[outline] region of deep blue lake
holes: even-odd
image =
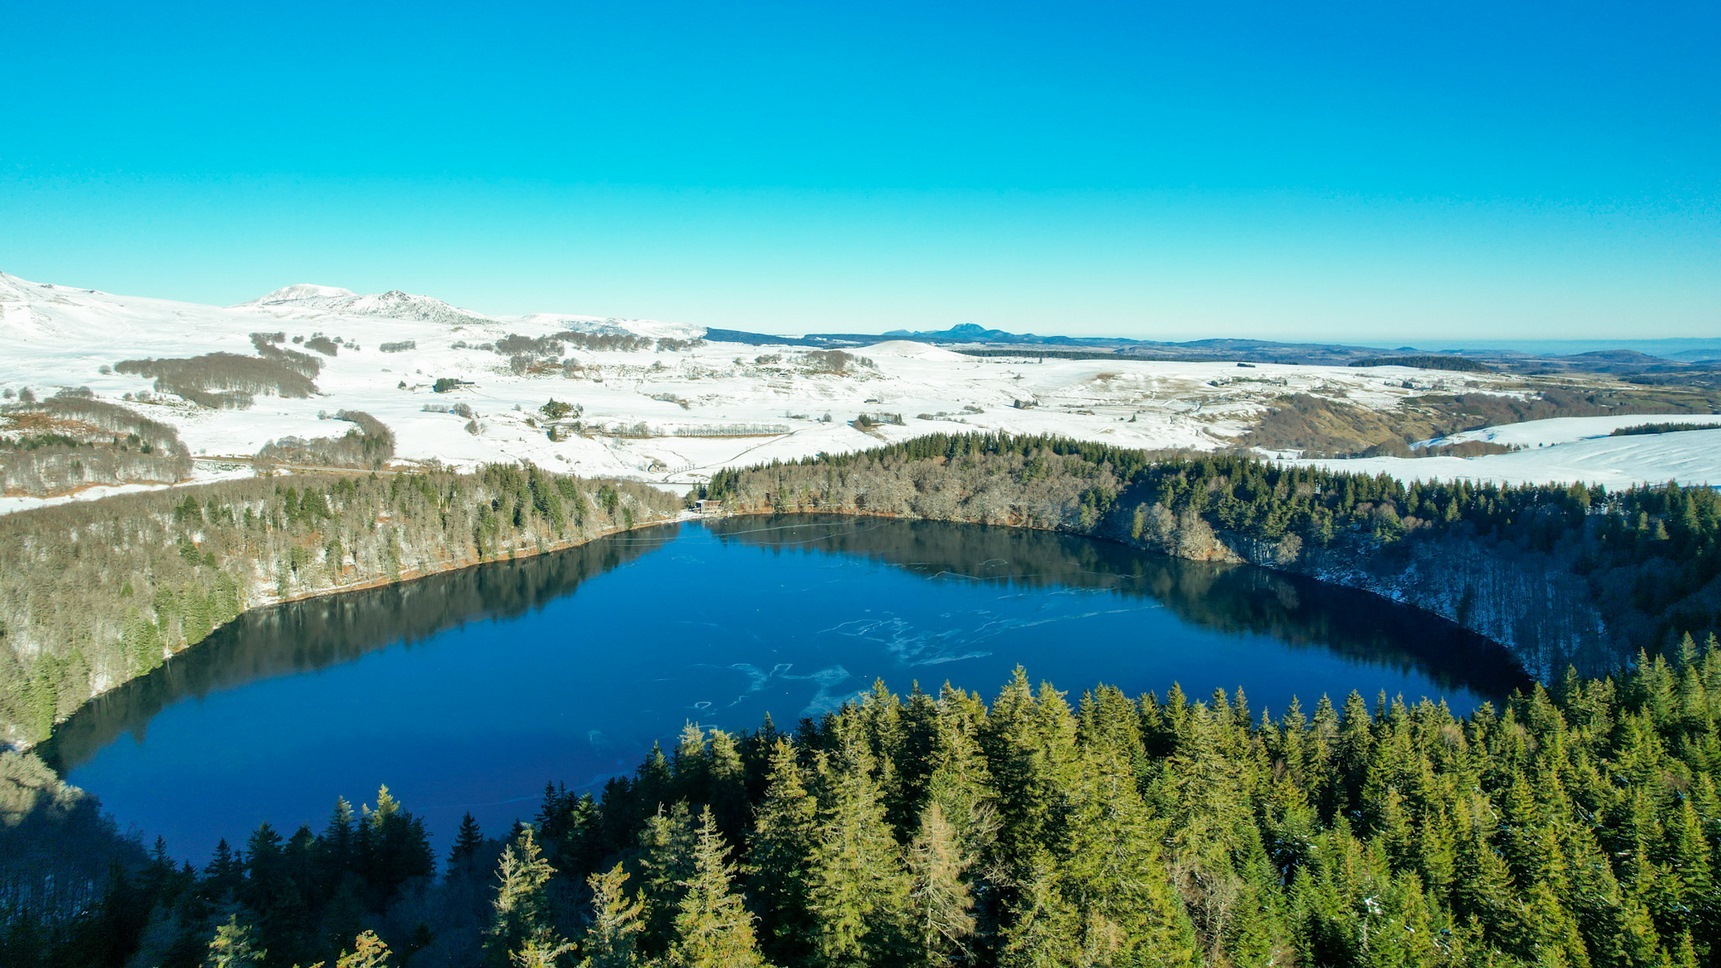
[[[265,819],[286,835],[305,822],[320,830],[338,796],[370,804],[380,784],[427,821],[441,845],[467,810],[493,835],[533,814],[547,780],[586,790],[636,767],[656,740],[670,746],[687,721],[734,730],[756,728],[768,712],[782,729],[834,709],[881,677],[895,692],[950,683],[992,697],[1018,665],[1073,695],[1101,681],[1135,694],[1181,686],[1193,698],[1243,688],[1254,712],[1356,692],[1442,699],[1460,714],[1527,682],[1509,655],[1447,622],[1358,593],[1245,567],[1183,562],[1090,540],[1002,528],[865,519],[796,517],[736,519],[635,531],[573,550],[251,613],[154,673],[93,702],[60,729],[46,752],[70,781],[96,794],[123,826],[165,837],[174,855],[202,861],[220,836],[238,844]]]

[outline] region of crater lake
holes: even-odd
[[[119,822],[200,863],[223,837],[238,845],[264,820],[286,836],[303,823],[320,830],[339,798],[372,804],[382,784],[445,843],[468,810],[491,836],[533,816],[547,781],[595,792],[612,775],[630,773],[659,741],[669,750],[687,722],[737,731],[757,729],[768,714],[783,731],[835,709],[880,681],[899,693],[951,684],[991,699],[1021,665],[1034,682],[1048,681],[1075,699],[1096,682],[1163,696],[1176,683],[1194,700],[1242,689],[1253,715],[1282,713],[1295,696],[1307,713],[1324,694],[1339,704],[1349,692],[1443,701],[1462,715],[1529,682],[1504,649],[1437,617],[1361,593],[1251,567],[1181,561],[1090,539],[999,527],[847,517],[736,517],[638,530],[560,552],[250,612],[149,675],[97,698],[62,725],[42,751],[69,781],[94,793]]]

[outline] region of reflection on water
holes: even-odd
[[[1134,694],[1181,684],[1191,696],[1243,687],[1255,709],[1282,710],[1293,696],[1394,693],[1443,699],[1461,713],[1527,682],[1507,654],[1446,622],[1363,595],[1244,567],[1182,562],[1083,539],[997,528],[865,518],[743,518],[620,535],[565,552],[422,579],[405,585],[281,606],[249,615],[153,674],[99,699],[62,726],[47,752],[73,782],[94,791],[117,817],[197,859],[221,836],[240,840],[262,819],[284,829],[323,821],[337,795],[366,800],[383,783],[442,835],[469,809],[490,832],[532,814],[547,779],[588,788],[637,764],[654,741],[671,741],[687,720],[734,730],[756,727],[767,712],[783,725],[833,709],[881,677],[896,691],[945,682],[991,695],[1020,663],[1034,676],[1077,691],[1103,680]]]
[[[1427,675],[1444,690],[1463,689],[1497,699],[1529,683],[1520,665],[1498,645],[1437,616],[1389,603],[1369,594],[1252,566],[1190,561],[1136,551],[1113,543],[1025,529],[878,519],[800,516],[713,521],[708,527],[723,538],[776,550],[820,551],[873,558],[933,579],[984,582],[1031,589],[1062,588],[1101,589],[1161,603],[1187,622],[1224,633],[1269,636],[1289,646],[1318,648],[1364,662]]]
[[[245,613],[201,644],[140,679],[97,698],[58,728],[40,754],[62,773],[85,762],[124,731],[142,743],[151,718],[171,703],[279,676],[308,672],[354,660],[372,651],[396,644],[405,648],[477,619],[500,621],[520,617],[572,592],[582,581],[611,570],[674,539],[680,526],[666,525],[594,542],[561,552],[459,570],[398,584],[285,604]]]

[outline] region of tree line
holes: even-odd
[[[175,483],[189,476],[192,466],[190,452],[171,425],[152,420],[124,406],[96,399],[86,390],[63,390],[48,399],[0,406],[0,425],[10,433],[0,439],[0,490],[41,496],[61,493],[91,484],[150,483]]]
[[[250,338],[258,355],[253,357],[224,352],[214,352],[187,358],[161,358],[124,360],[114,365],[115,372],[153,378],[156,392],[172,393],[204,407],[242,409],[252,406],[257,392],[292,398],[306,398],[318,392],[315,380],[323,364],[316,357],[276,345],[284,339],[284,333],[253,333]]]
[[[643,485],[555,476],[531,466],[490,465],[468,475],[439,470],[387,474],[258,478],[67,504],[0,516],[0,740],[33,743],[95,693],[147,673],[248,608],[574,544],[602,533],[672,516],[680,500]]]
[[[1499,486],[1460,481],[1403,483],[1398,479],[1279,464],[1236,455],[1153,453],[1046,436],[935,434],[879,449],[716,472],[703,495],[737,511],[834,511],[1018,526],[1103,537],[1186,558],[1243,560],[1370,588],[1400,580],[1412,563],[1424,588],[1450,581],[1450,617],[1500,638],[1521,635],[1528,648],[1539,634],[1560,661],[1542,663],[1544,673],[1559,674],[1576,653],[1559,650],[1559,639],[1579,634],[1561,624],[1561,609],[1588,616],[1587,640],[1603,642],[1666,652],[1686,630],[1701,636],[1721,629],[1721,493],[1703,487],[1643,486],[1617,492],[1586,484]],[[1495,564],[1483,576],[1520,572],[1536,579],[1525,586],[1465,580],[1464,570],[1479,557]],[[1499,613],[1493,624],[1467,621],[1485,604]],[[1387,586],[1414,601],[1417,587]]]
[[[15,919],[0,953],[47,964],[274,965],[304,964],[685,966],[1428,965],[1694,966],[1712,963],[1721,941],[1721,650],[1684,639],[1675,660],[1648,656],[1619,676],[1590,680],[1571,675],[1460,719],[1440,704],[1358,696],[1258,713],[1240,692],[1193,699],[1178,689],[1132,698],[1105,686],[1071,697],[1018,671],[989,704],[959,688],[895,696],[881,685],[821,720],[736,734],[689,725],[671,751],[654,748],[632,777],[612,779],[595,795],[548,786],[534,821],[490,839],[468,817],[437,876],[421,825],[385,792],[360,812],[338,803],[322,833],[258,828],[239,850],[223,846],[201,871],[173,864],[160,849],[137,876],[117,881],[85,919],[55,928]]]
[[[1491,392],[1424,393],[1407,399],[1401,407],[1381,410],[1301,393],[1289,394],[1273,402],[1267,413],[1238,441],[1241,446],[1273,451],[1296,450],[1309,457],[1349,457],[1367,454],[1374,447],[1391,454],[1398,446],[1496,425],[1559,417],[1637,414],[1713,414],[1721,411],[1721,391],[1692,375],[1668,384],[1654,384],[1641,377],[1637,386],[1588,386],[1541,380],[1527,386],[1532,392],[1517,396]]]
[[[1447,354],[1411,354],[1374,356],[1351,361],[1349,365],[1353,367],[1373,367],[1396,366],[1432,370],[1491,373],[1496,372],[1495,368],[1462,356]]]
[[[1678,432],[1721,429],[1721,422],[1651,422],[1614,429],[1609,436],[1653,435]]]
[[[266,467],[282,464],[292,464],[316,467],[341,467],[382,469],[395,454],[396,436],[384,423],[369,413],[344,409],[334,413],[334,419],[356,425],[341,436],[314,438],[286,437],[271,441],[258,451],[256,461]]]

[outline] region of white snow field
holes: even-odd
[[[1513,485],[1558,482],[1580,482],[1618,489],[1638,484],[1675,481],[1682,484],[1721,486],[1721,429],[1694,430],[1648,435],[1610,436],[1615,429],[1654,423],[1714,424],[1721,421],[1717,415],[1672,414],[1557,418],[1491,427],[1442,438],[1440,444],[1476,439],[1523,447],[1520,451],[1465,459],[1452,457],[1400,458],[1389,457],[1307,461],[1315,465],[1374,474],[1384,473],[1405,480],[1465,480]]]
[[[1211,450],[1228,446],[1275,397],[1301,392],[1366,406],[1389,407],[1417,394],[1455,390],[1510,392],[1510,377],[1406,369],[1216,363],[973,357],[913,341],[890,341],[848,351],[865,360],[833,373],[824,355],[804,348],[709,342],[683,349],[593,350],[569,343],[549,375],[519,374],[489,345],[513,333],[535,338],[567,331],[689,340],[705,332],[695,325],[560,314],[493,316],[400,292],[366,296],[327,286],[293,285],[238,306],[217,307],[33,283],[0,273],[0,392],[30,389],[39,397],[79,386],[177,427],[197,459],[195,481],[248,473],[249,461],[266,442],[285,436],[339,436],[352,425],[319,417],[345,409],[369,412],[395,431],[398,466],[434,461],[463,468],[490,461],[530,461],[551,470],[639,479],[682,492],[720,468],[861,449],[937,431],[1047,432],[1130,447]],[[1473,459],[1323,461],[1327,465],[1415,478],[1458,477],[1500,481],[1721,482],[1721,430],[1595,440],[1614,426],[1663,419],[1649,416],[1600,423],[1560,420],[1478,431],[1466,436],[1532,446],[1525,452]],[[259,395],[251,408],[212,410],[152,390],[152,380],[110,372],[123,359],[193,356],[214,351],[251,355],[253,331],[343,340],[316,380],[320,394],[303,400]],[[581,430],[552,441],[537,409],[552,398],[581,406]],[[3,496],[0,512],[41,505],[45,499]],[[432,391],[439,377],[471,383],[449,393]],[[90,488],[72,497],[98,497],[117,488]],[[471,409],[475,419],[446,411],[457,403]],[[854,424],[863,413],[878,421],[863,431]],[[413,349],[383,353],[381,345],[409,343]]]

